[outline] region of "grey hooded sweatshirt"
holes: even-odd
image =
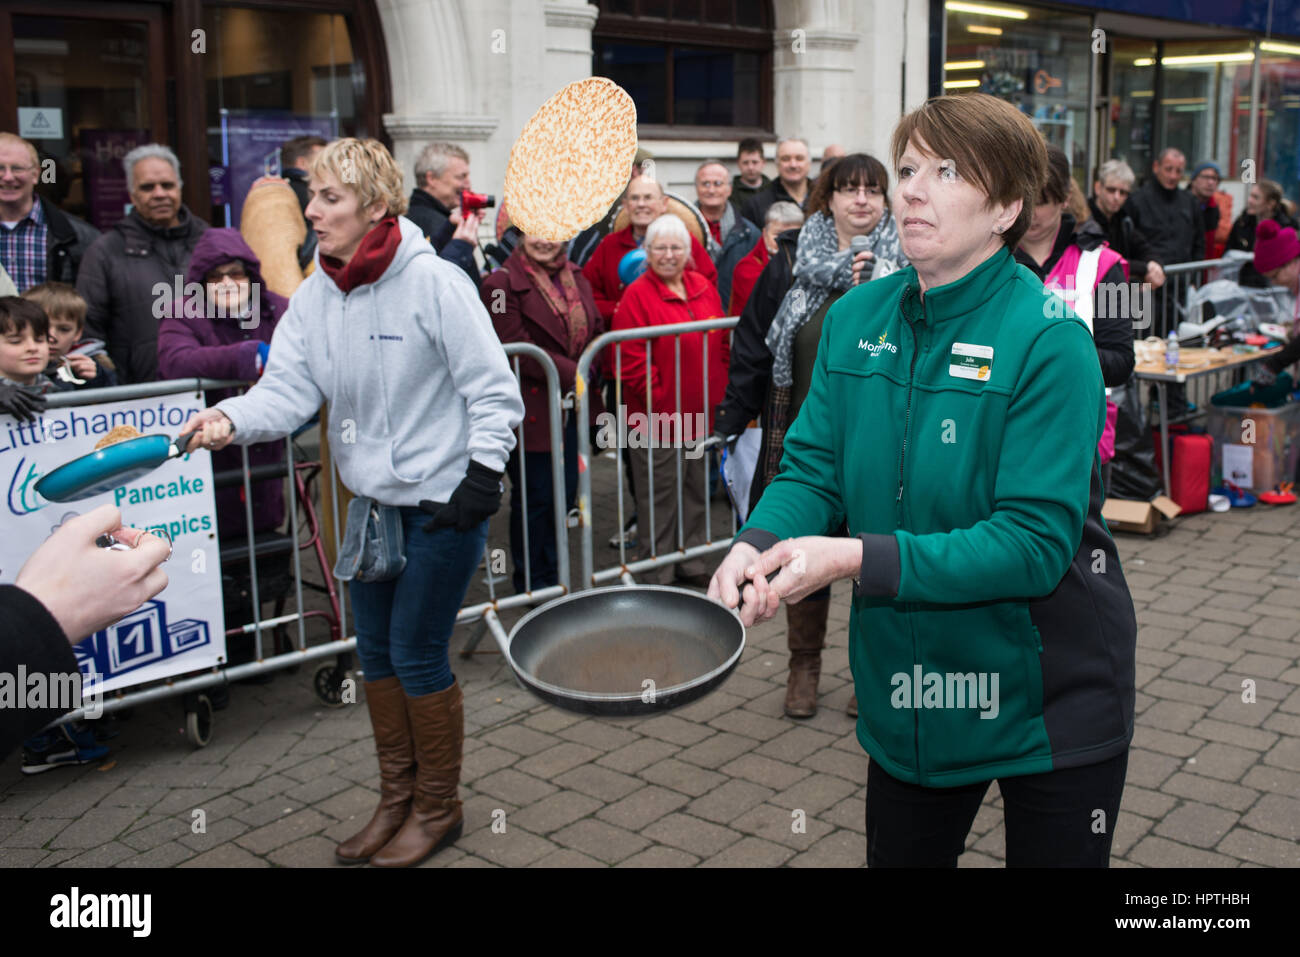
[[[216,405],[235,425],[235,443],[253,444],[287,436],[327,401],[330,446],[344,484],[353,491],[387,505],[416,505],[422,498],[446,503],[473,459],[494,470],[503,471],[524,411],[519,389],[488,314],[472,284],[458,267],[440,258],[415,224],[400,217],[401,243],[390,266],[378,280],[344,294],[319,265],[294,294],[271,339],[267,366],[261,380],[242,396],[224,400]]]

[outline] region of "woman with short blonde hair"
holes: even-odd
[[[283,438],[327,402],[330,445],[343,482],[355,493],[337,573],[350,579],[357,642],[380,767],[381,801],[369,824],[335,851],[341,863],[412,866],[460,836],[463,818],[458,793],[463,737],[463,698],[448,661],[447,642],[473,572],[483,554],[489,516],[499,509],[500,482],[523,411],[519,390],[484,306],[459,269],[439,258],[416,225],[398,215],[405,209],[400,169],[377,140],[342,139],[325,146],[312,165],[306,214],[318,234],[317,268],[295,292],[270,344],[264,375],[245,395],[227,400],[192,417],[185,430],[202,427],[196,442],[211,449]],[[382,549],[390,563],[386,573],[346,564],[345,554],[359,561],[362,541],[367,555]],[[371,515],[401,535],[384,541],[374,536]],[[397,540],[401,553],[379,546]]]

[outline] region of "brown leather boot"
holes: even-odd
[[[418,864],[440,848],[454,842],[462,834],[463,818],[458,792],[463,744],[463,696],[458,682],[441,692],[406,699],[416,751],[416,783],[411,812],[399,831],[371,860],[371,865],[383,867],[406,867]]]
[[[829,598],[813,601],[805,600],[787,607],[788,645],[791,653],[787,691],[783,712],[789,717],[802,718],[815,716],[817,708],[817,689],[821,666],[821,650],[824,645],[829,602]]]
[[[406,697],[397,677],[365,683],[366,697],[376,744],[381,780],[381,796],[379,806],[364,829],[338,846],[335,856],[342,864],[364,864],[395,835],[407,818],[414,790],[416,775],[414,746],[406,706]]]

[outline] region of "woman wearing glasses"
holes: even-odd
[[[809,201],[810,214],[799,235],[792,282],[774,316],[752,302],[742,315],[737,328],[726,398],[718,412],[718,430],[728,436],[740,433],[748,422],[760,415],[763,428],[762,447],[751,491],[751,511],[768,482],[776,475],[784,448],[784,434],[806,398],[825,313],[853,283],[853,237],[866,236],[871,269],[863,272],[863,279],[885,275],[907,264],[887,201],[888,175],[883,163],[868,154],[856,153],[840,158],[818,178]],[[830,598],[829,586],[798,603],[786,606],[790,668],[784,709],[787,716],[803,719],[814,715]],[[856,716],[856,698],[849,699],[847,712]]]
[[[725,328],[709,332],[629,341],[621,345],[621,367],[610,357],[611,373],[617,367],[622,383],[622,401],[626,405],[637,513],[645,529],[651,530],[651,505],[653,500],[653,534],[641,534],[638,559],[678,549],[677,456],[682,448],[681,519],[684,547],[704,542],[709,459],[697,445],[711,434],[711,412],[726,387],[730,335]],[[701,274],[686,267],[691,251],[690,237],[680,218],[666,213],[649,224],[645,235],[647,271],[627,287],[611,322],[614,330],[649,327],[721,317],[724,313],[715,286]],[[677,580],[702,587],[710,582],[712,562],[697,558],[676,564]],[[660,567],[639,575],[647,583],[667,583],[669,570]]]

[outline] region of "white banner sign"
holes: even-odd
[[[0,582],[12,583],[25,560],[62,522],[107,503],[118,505],[124,525],[142,528],[166,527],[173,539],[173,556],[163,567],[170,581],[162,593],[113,625],[74,647],[83,674],[99,676],[100,684],[85,683],[87,692],[113,690],[207,668],[225,661],[225,631],[210,454],[202,453],[173,459],[136,480],[92,498],[68,503],[49,503],[35,492],[35,482],[58,466],[89,452],[111,428],[129,424],[144,434],[176,435],[185,421],[203,407],[202,395],[188,393],[45,411],[36,423],[23,423],[0,413],[0,486],[5,493],[0,551]]]

